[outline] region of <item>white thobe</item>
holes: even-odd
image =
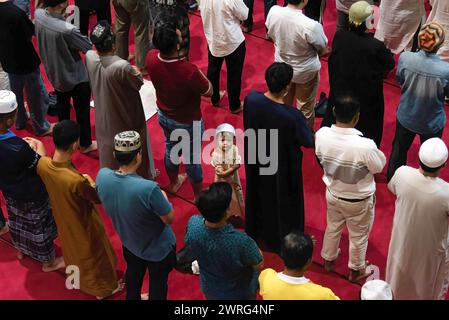
[[[382,0],[379,9],[379,23],[378,21],[375,37],[384,43],[394,54],[398,54],[405,50],[410,50],[413,42],[413,37],[419,27],[425,13],[424,0]]]
[[[433,7],[428,18],[427,23],[435,21],[442,25],[445,31],[446,36],[444,43],[437,53],[440,57],[442,59],[449,62],[449,0],[430,0],[430,5]]]
[[[395,299],[433,300],[444,299],[447,291],[449,250],[448,249],[449,184],[439,178],[426,177],[417,169],[405,166],[401,166],[397,171],[387,186],[397,197],[392,233],[389,248],[386,273],[386,280],[391,286]]]

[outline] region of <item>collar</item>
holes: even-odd
[[[1,135],[0,136],[0,141],[6,140],[16,136],[11,130],[7,130],[7,132]]]
[[[332,125],[331,128],[331,130],[339,134],[348,135],[354,135],[363,136],[363,133],[358,130],[354,128],[345,128],[337,127],[336,125]]]
[[[277,277],[281,280],[285,282],[290,284],[297,285],[305,284],[310,282],[310,280],[304,277],[293,277],[286,275],[282,272],[278,273],[277,272]]]
[[[176,58],[168,60],[162,58],[160,54],[159,52],[157,56],[159,60],[163,62],[170,63],[180,61],[185,59],[185,57],[181,58]]]
[[[63,15],[58,13],[51,13],[47,10],[49,9],[45,9],[46,14],[54,18],[56,18],[60,20],[65,20]]]

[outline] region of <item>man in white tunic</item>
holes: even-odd
[[[449,35],[449,1],[447,0],[430,0],[430,5],[433,7],[428,18],[427,23],[433,22],[437,22],[445,29],[445,34]],[[440,48],[437,53],[442,60],[449,62],[449,36],[444,39],[445,40],[443,44]]]
[[[446,164],[448,156],[448,150],[441,138],[431,138],[423,143],[419,151],[420,169],[403,166],[398,168],[387,187],[397,196],[395,213],[387,263],[386,280],[391,286],[395,299],[431,300],[442,299],[446,296],[449,277],[448,258],[448,242],[449,184],[438,177],[441,171]]]
[[[103,20],[95,26],[91,34],[91,41],[95,44],[97,51],[88,51],[86,55],[86,64],[95,104],[95,126],[99,152],[100,168],[107,167],[111,169],[118,169],[119,165],[114,156],[114,138],[117,133],[132,130],[137,131],[142,139],[142,147],[143,161],[137,173],[146,179],[152,179],[156,176],[144,111],[139,91],[144,82],[140,73],[133,68],[128,62],[115,55],[115,37],[108,22]]]
[[[405,50],[408,51],[412,50],[414,37],[420,27],[423,16],[425,16],[424,0],[382,0],[379,9],[379,19],[375,36],[379,40],[384,42],[387,47],[395,54],[398,54]]]

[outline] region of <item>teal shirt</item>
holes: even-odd
[[[108,168],[104,168],[99,171],[96,180],[96,188],[100,199],[107,214],[111,219],[116,230],[124,246],[132,253],[136,256],[144,260],[156,262],[160,261],[166,257],[176,246],[176,239],[171,227],[163,222],[159,217],[169,214],[172,210],[172,206],[163,195],[157,183],[153,181],[145,179],[136,174],[121,175]]]

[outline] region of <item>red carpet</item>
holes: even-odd
[[[303,164],[305,197],[306,231],[315,236],[318,241],[314,255],[314,264],[306,276],[317,283],[329,287],[342,299],[358,299],[360,286],[352,284],[342,277],[347,274],[348,242],[347,232],[344,233],[341,243],[341,255],[338,261],[335,273],[327,273],[321,266],[322,261],[320,257],[321,243],[326,224],[326,210],[324,194],[324,185],[321,179],[322,172],[315,159],[313,150],[309,149],[304,152]],[[0,242],[0,299],[93,299],[78,291],[65,289],[65,280],[62,273],[44,273],[40,271],[40,264],[28,258],[18,262],[15,256],[15,250],[8,244],[9,236],[5,236]],[[247,52],[243,78],[242,98],[251,90],[265,91],[264,71],[273,62],[273,44],[264,40],[263,5],[262,0],[255,0],[255,23],[253,33],[246,36]],[[394,210],[394,196],[387,190],[385,174],[386,168],[383,173],[377,176],[377,198],[375,223],[370,238],[367,259],[379,267],[383,279]],[[395,112],[399,99],[400,91],[390,79],[384,86],[385,102],[386,108],[382,149],[389,158],[395,126]],[[170,198],[176,210],[176,218],[173,227],[178,239],[178,248],[182,247],[186,223],[191,215],[197,213],[195,206],[184,199],[191,199],[193,195],[190,185],[185,183],[178,196]],[[185,275],[173,271],[169,279],[169,299],[204,299],[200,290],[198,277]],[[205,72],[207,68],[207,47],[203,32],[201,19],[194,13],[191,17],[191,61],[195,63]],[[222,122],[228,122],[242,129],[242,116],[231,115],[225,108],[213,108],[207,99],[203,99],[202,107],[206,128],[214,128]],[[156,166],[161,172],[158,182],[164,187],[168,181],[163,166],[164,144],[163,135],[155,116],[148,123]],[[98,168],[98,160],[93,157],[77,154],[74,158],[74,162],[79,170],[95,178]],[[103,214],[106,229],[119,259],[118,272],[122,275],[126,267],[121,252],[121,244],[113,228],[110,220]],[[328,1],[324,25],[327,36],[332,39],[335,28],[335,9],[333,1]],[[280,270],[282,263],[276,255],[265,252],[265,266]],[[327,62],[323,60],[322,65],[320,91],[328,92]],[[417,167],[417,153],[419,146],[417,139],[409,152],[409,164]],[[206,185],[213,182],[213,171],[210,165],[204,163],[203,168]],[[54,151],[50,137],[43,138],[49,155]],[[17,133],[21,136],[28,136],[33,132],[29,129]],[[449,180],[449,171],[445,170],[442,175],[445,180]],[[244,167],[239,174],[245,186]],[[124,293],[119,293],[112,299],[124,299]],[[449,135],[446,129],[443,139],[448,143]],[[321,119],[317,119],[315,126],[319,126]],[[223,72],[223,84],[225,84],[225,72]],[[143,289],[147,292],[147,282]],[[94,127],[92,110],[92,123]]]

